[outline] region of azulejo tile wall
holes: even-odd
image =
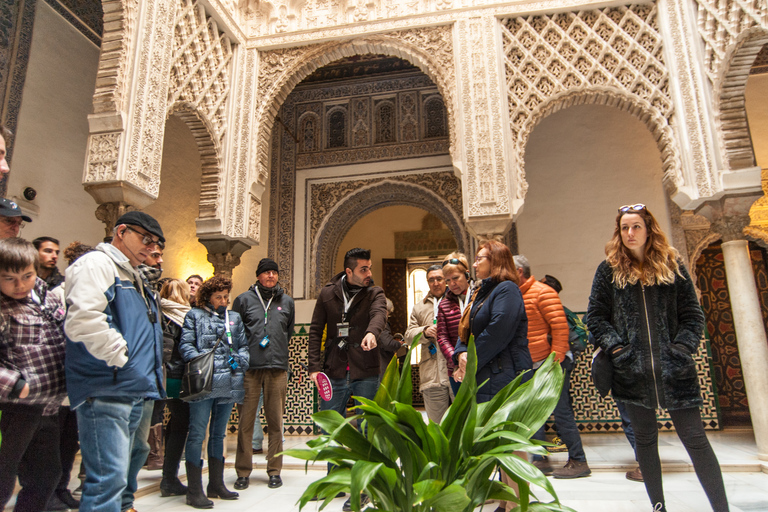
[[[293,375],[289,382],[284,423],[284,435],[306,435],[317,433],[310,416],[318,409],[318,396],[302,365],[308,365],[307,353],[309,324],[297,324],[289,348],[289,354]],[[621,420],[612,398],[602,399],[591,382],[591,349],[587,349],[578,359],[571,381],[571,392],[576,421],[582,433],[621,432]],[[711,430],[720,428],[719,411],[717,405],[717,398],[710,368],[710,348],[708,340],[703,340],[698,353],[695,358],[704,401],[701,413],[705,428]],[[418,389],[419,385],[418,368],[414,368],[412,374],[414,394],[413,399],[414,406],[423,406],[423,399]],[[673,426],[666,411],[658,417],[660,430],[672,431]],[[233,408],[229,431],[236,432],[238,420],[237,409]],[[545,427],[548,432],[553,431],[553,422],[549,421]],[[262,416],[262,424],[266,429],[266,424]]]

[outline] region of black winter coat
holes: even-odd
[[[476,379],[478,384],[489,381],[477,391],[477,399],[478,403],[489,401],[521,372],[533,368],[527,340],[528,322],[523,298],[518,286],[512,281],[493,282],[490,277],[483,281],[471,305],[470,316],[470,330],[473,335],[478,359]],[[458,355],[468,349],[463,340],[458,339],[453,359],[458,363]]]
[[[705,318],[697,298],[692,280],[683,264],[679,262],[680,273],[670,285],[641,286],[640,282],[620,288],[613,283],[613,270],[604,260],[598,267],[592,286],[586,322],[599,347],[611,356],[614,366],[612,393],[617,400],[649,408],[683,409],[702,405],[700,387],[693,355],[697,353],[703,332]]]
[[[182,379],[184,374],[185,367],[185,363],[179,351],[179,345],[181,338],[182,328],[164,316],[163,321],[163,359],[166,365],[167,372],[166,377],[173,379]]]
[[[233,303],[232,310],[239,313],[243,321],[249,346],[249,369],[289,369],[289,342],[294,330],[295,315],[294,300],[284,292],[278,283],[274,288],[272,302],[264,298],[264,306],[256,295],[259,291],[257,285],[253,285],[250,289],[237,297]],[[270,339],[269,344],[264,349],[259,345],[266,333]],[[267,321],[265,326],[264,307],[268,305]]]
[[[343,349],[338,348],[339,339],[337,325],[342,319],[344,303],[341,279],[346,273],[340,272],[321,291],[317,300],[311,322],[308,345],[309,372],[324,371],[330,379],[344,378],[349,365],[350,379],[355,380],[380,375],[380,356],[378,347],[366,352],[359,346],[367,332],[372,333],[378,341],[385,326],[387,317],[386,300],[383,289],[377,286],[369,286],[359,291],[352,302],[348,313],[349,333],[347,346]],[[326,329],[325,352],[321,350],[323,333]]]

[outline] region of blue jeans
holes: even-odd
[[[124,512],[132,508],[134,503],[134,494],[138,488],[137,476],[140,470],[145,463],[150,450],[148,438],[155,401],[153,400],[145,400],[143,405],[142,416],[133,438],[126,487],[122,494],[121,501],[121,510]]]
[[[333,391],[333,396],[331,400],[327,402],[320,400],[320,410],[336,410],[342,417],[346,417],[346,405],[352,395],[359,396],[373,400],[379,386],[379,376],[369,377],[350,381],[349,372],[347,372],[345,378],[337,379],[330,379]],[[360,404],[356,400],[355,404]]]
[[[263,389],[260,395],[255,418],[253,435],[252,438],[252,449],[257,450],[262,449],[264,436],[263,430],[260,419],[260,415],[263,405],[264,398]]]
[[[86,473],[80,508],[84,512],[121,512],[121,497],[126,487],[132,443],[141,418],[144,405],[144,397],[98,397],[89,399],[76,409],[77,414],[82,457]]]
[[[379,377],[369,377],[351,381],[348,370],[345,378],[339,379],[329,379],[333,390],[332,399],[327,402],[320,400],[320,410],[336,410],[342,417],[346,417],[346,405],[352,395],[359,396],[373,400],[379,386]],[[333,465],[328,462],[328,472],[330,473]],[[359,405],[358,401],[354,402]]]
[[[223,459],[223,441],[226,433],[226,429],[233,406],[233,402],[225,403],[217,403],[217,399],[208,399],[190,403],[189,432],[186,445],[186,461],[202,468],[202,445],[204,440],[206,427],[210,417],[209,437],[207,451],[209,460],[214,459]]]
[[[573,362],[566,356],[561,365],[564,375],[563,384],[558,402],[554,410],[555,425],[557,432],[561,439],[568,449],[569,455],[569,460],[585,462],[586,458],[583,448],[578,427],[575,421],[574,415],[570,399],[570,378],[573,368]],[[542,441],[546,440],[543,425],[537,433],[531,437]],[[541,456],[536,455],[533,460],[542,460]]]

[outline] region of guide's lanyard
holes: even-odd
[[[265,304],[261,295],[257,290],[256,294],[261,303],[262,306],[264,310],[264,318],[265,328],[268,321],[268,310],[271,303],[274,298],[274,293],[265,306]]]
[[[342,322],[346,322],[348,312],[354,299],[355,299],[356,295],[350,299],[345,286],[342,286],[343,297],[344,303],[344,308],[342,318]],[[346,276],[343,278],[346,279]]]
[[[232,336],[231,332],[229,319],[228,310],[225,310],[225,340],[229,347],[230,351],[234,353],[232,346]],[[212,314],[218,314],[214,311],[213,311],[206,306],[202,307],[204,309]]]

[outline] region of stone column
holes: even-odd
[[[751,197],[724,198],[723,200],[706,204],[699,212],[712,221],[712,229],[722,235],[722,247],[732,311],[741,364],[749,403],[750,414],[758,451],[758,457],[762,460],[768,460],[768,373],[768,340],[766,336],[766,327],[763,322],[760,303],[748,248],[748,241],[744,239],[743,230],[749,223],[748,210],[755,198]]]
[[[113,237],[113,232],[117,219],[125,213],[134,210],[134,207],[123,202],[107,202],[99,205],[96,210],[95,213],[96,218],[105,224],[105,233],[104,242],[109,242]]]

